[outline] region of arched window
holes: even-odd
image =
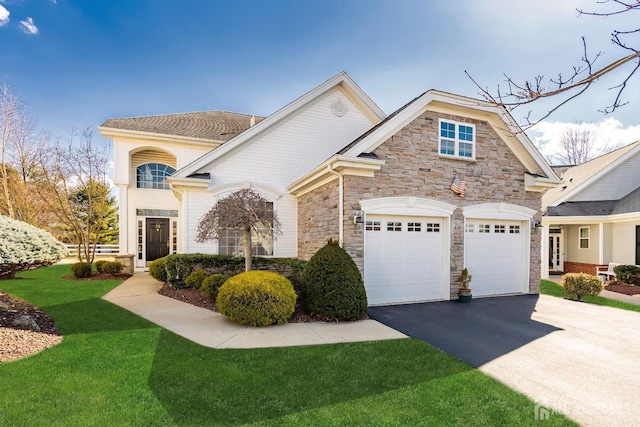
[[[137,169],[136,178],[137,188],[154,189],[169,189],[169,183],[165,180],[175,172],[175,169],[167,165],[159,163],[148,163],[138,166]]]

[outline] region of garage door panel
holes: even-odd
[[[474,295],[491,295],[521,292],[523,276],[523,254],[525,233],[523,231],[526,223],[515,221],[481,220],[468,220],[465,235],[465,265],[473,277],[471,285]]]
[[[365,229],[365,285],[370,304],[385,304],[439,299],[442,280],[442,232],[427,231],[426,223],[437,224],[436,228],[440,230],[442,219],[436,218],[423,218],[369,215]],[[373,226],[374,222],[378,225],[376,230]]]

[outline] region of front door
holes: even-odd
[[[564,270],[563,262],[562,241],[562,234],[549,234],[549,271],[557,271],[559,272]]]
[[[169,218],[146,218],[146,261],[149,262],[159,258],[161,258],[169,254]]]
[[[636,226],[636,248],[635,263],[636,265],[640,265],[640,226]]]

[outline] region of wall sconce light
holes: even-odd
[[[364,223],[364,214],[361,210],[360,212],[356,213],[353,218],[353,222],[357,229],[361,229],[363,227]]]
[[[538,230],[544,228],[544,225],[539,221],[534,221],[533,226],[534,230]]]

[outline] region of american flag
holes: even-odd
[[[462,180],[460,180],[458,176],[455,176],[455,177],[451,185],[451,190],[455,193],[459,195],[460,197],[464,197],[464,193],[466,188],[466,181]]]

